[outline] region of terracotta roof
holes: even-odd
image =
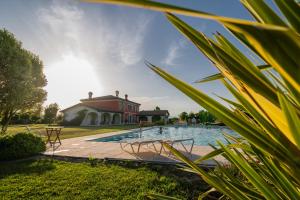
[[[123,99],[125,98],[121,98],[116,96],[110,95],[106,95],[108,96],[94,97],[90,99],[89,98],[85,99],[81,99],[80,101],[82,102],[89,101],[104,100],[111,100],[118,99],[123,101],[127,101],[138,105],[142,105],[141,104],[128,100]]]
[[[80,103],[76,104],[72,106],[62,110],[59,112],[66,112],[68,110],[77,106],[84,106],[94,109],[98,111],[107,112],[122,113],[122,111],[110,110],[111,109],[101,108],[96,106],[90,105],[87,103]]]
[[[141,111],[137,114],[141,116],[149,115],[154,116],[154,115],[161,116],[169,115],[169,114],[168,110],[148,110],[144,111],[145,110]]]

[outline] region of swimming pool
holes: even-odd
[[[119,142],[137,139],[137,138],[141,138],[147,140],[158,140],[162,139],[162,140],[166,139],[170,140],[183,139],[194,138],[195,145],[206,146],[209,144],[216,145],[216,139],[226,144],[226,141],[222,133],[226,133],[234,136],[238,136],[238,134],[228,128],[224,127],[168,127],[164,127],[161,133],[159,127],[156,128],[152,128],[148,129],[142,131],[142,133],[139,131],[135,131],[117,135],[106,137],[94,139],[91,141],[102,142]]]

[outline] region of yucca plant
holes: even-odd
[[[200,199],[213,190],[217,190],[223,194],[222,198],[241,199],[300,199],[300,57],[300,6],[293,0],[274,0],[282,15],[277,14],[264,0],[241,0],[241,2],[253,16],[256,21],[249,21],[219,16],[204,12],[161,3],[156,1],[136,0],[91,0],[95,2],[126,5],[164,12],[168,20],[186,37],[216,66],[220,73],[201,79],[198,83],[220,79],[237,101],[221,98],[229,103],[231,107],[227,107],[186,83],[169,74],[160,68],[150,63],[146,63],[152,70],[188,96],[242,136],[245,139],[239,139],[226,135],[228,139],[228,144],[219,143],[213,152],[195,161],[191,161],[175,149],[165,144],[171,151],[189,166],[192,171],[198,174],[208,183],[212,186],[212,190],[200,195]],[[173,14],[204,18],[218,21],[242,43],[250,49],[261,61],[261,65],[256,65],[227,39],[217,32],[213,39],[198,31]],[[224,156],[233,166],[239,170],[240,178],[228,172],[226,167],[218,162],[218,173],[208,173],[198,167],[199,163],[220,154]],[[150,195],[160,199],[174,199],[158,195]]]

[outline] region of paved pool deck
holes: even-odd
[[[142,146],[139,153],[133,153],[130,145],[123,149],[121,148],[120,143],[110,142],[101,142],[91,141],[91,140],[125,133],[137,130],[139,129],[128,130],[94,135],[73,138],[61,140],[62,144],[61,145],[58,143],[51,147],[48,143],[47,148],[43,155],[50,155],[70,157],[87,158],[91,157],[101,159],[133,160],[162,163],[172,163],[176,164],[181,162],[174,155],[168,156],[168,152],[163,151],[160,155],[155,151],[153,146]],[[188,157],[193,160],[205,155],[213,150],[210,146],[198,146],[194,145],[193,149],[191,154],[186,153],[180,145],[175,145],[174,147],[185,154]],[[216,163],[212,160],[207,160],[202,163],[203,165],[212,166]],[[216,156],[216,160],[221,162],[225,162],[224,158],[220,156]],[[156,148],[160,150],[160,143],[155,143]],[[138,149],[136,145],[135,150]]]

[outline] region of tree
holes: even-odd
[[[192,112],[190,112],[188,116],[189,119],[191,119],[195,118],[195,114]]]
[[[18,112],[21,111],[29,110],[38,105],[41,105],[45,101],[47,93],[43,88],[47,83],[45,76],[43,73],[43,64],[38,56],[22,48],[21,42],[16,39],[13,34],[4,29],[0,29],[0,107],[1,129],[1,133],[5,133],[9,123],[13,115]]]
[[[188,119],[188,115],[187,112],[182,112],[179,116],[180,120],[185,121]]]
[[[178,122],[179,118],[175,117],[171,117],[170,119],[169,117],[168,123],[173,124],[177,122]]]
[[[54,104],[49,104],[49,105],[45,107],[44,116],[44,122],[50,124],[54,123],[56,121],[57,113],[59,109],[59,107],[57,103],[52,103]]]
[[[155,110],[160,110],[160,107],[156,106]]]
[[[35,106],[35,107],[29,110],[24,111],[20,111],[14,114],[10,121],[10,124],[26,124],[31,123],[29,124],[36,123],[41,123],[41,117],[42,109],[43,109],[42,105],[38,105],[40,106]]]
[[[215,122],[216,118],[209,112],[204,110],[200,110],[196,115],[197,120],[201,123],[205,123],[209,122],[210,123]]]

